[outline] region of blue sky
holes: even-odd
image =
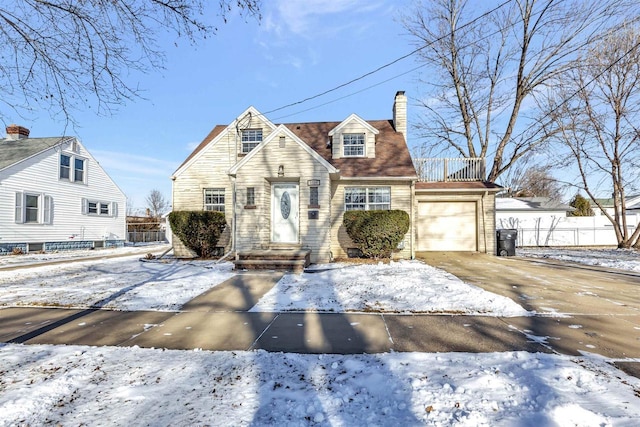
[[[152,189],[159,189],[167,199],[171,198],[171,174],[216,124],[228,124],[251,104],[263,113],[323,92],[377,68],[413,50],[411,41],[399,22],[399,13],[411,4],[410,0],[272,0],[263,2],[262,22],[233,15],[227,24],[217,21],[218,33],[194,47],[185,40],[166,38],[161,40],[167,56],[166,69],[152,72],[139,79],[132,77],[130,82],[142,88],[144,98],[126,104],[110,117],[98,117],[90,111],[74,115],[81,127],[65,131],[78,137],[132,201],[135,208],[145,208],[147,196]],[[267,115],[275,123],[314,121],[340,121],[353,112],[366,119],[387,119],[392,117],[391,108],[396,91],[405,89],[410,101],[417,93],[416,74],[409,71],[417,66],[414,58],[408,58],[371,76],[325,96]],[[61,135],[65,132],[64,123],[56,122],[43,113],[32,121],[19,123],[30,128],[32,137]],[[409,105],[409,122],[414,112]]]

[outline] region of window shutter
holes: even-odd
[[[111,214],[113,217],[117,217],[118,215],[118,203],[116,202],[112,202],[111,210]]]
[[[87,215],[88,213],[88,200],[84,198],[82,198],[82,213],[83,215]]]
[[[15,195],[15,222],[18,223],[24,223],[24,211],[23,207],[24,205],[23,201],[24,201],[22,192],[16,192]]]
[[[43,223],[46,224],[52,224],[53,212],[53,205],[51,196],[45,195],[44,194],[43,201],[44,199],[43,206]]]

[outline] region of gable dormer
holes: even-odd
[[[355,114],[351,115],[330,131],[328,135],[332,138],[332,159],[347,158],[375,158],[375,152],[376,136],[379,132],[378,130]]]
[[[228,127],[229,132],[236,138],[237,149],[237,153],[239,157],[246,155],[254,149],[261,143],[266,140],[276,127],[273,123],[253,107],[249,107],[231,123]]]

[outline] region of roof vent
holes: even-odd
[[[15,124],[11,124],[6,127],[7,140],[15,140],[24,139],[28,138],[30,133],[29,129],[22,126],[19,126]]]

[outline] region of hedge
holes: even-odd
[[[361,251],[365,257],[376,258],[390,258],[392,253],[403,239],[410,226],[410,218],[407,212],[400,210],[374,210],[370,211],[348,211],[344,213],[343,223],[349,236],[354,243]]]
[[[221,234],[226,226],[226,222],[224,213],[213,211],[173,211],[168,216],[172,231],[188,248],[192,250],[201,258],[210,258],[214,252]]]

